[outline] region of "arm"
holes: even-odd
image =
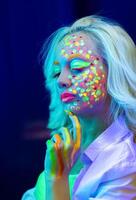
[[[70,194],[68,182],[68,177],[61,177],[61,179],[56,179],[53,181],[46,181],[46,198],[44,199],[53,200],[59,200],[61,199],[70,200]]]
[[[69,197],[70,191],[69,193],[68,179],[66,178],[61,179],[54,182],[53,182],[46,180],[46,182],[45,181],[45,175],[43,171],[39,176],[36,184],[34,188],[27,190],[23,195],[21,199],[22,200],[46,200],[53,199],[57,200],[63,199],[68,200],[71,198]],[[55,197],[53,197],[53,189],[56,195],[57,193],[57,196]],[[47,185],[46,183],[47,182]]]

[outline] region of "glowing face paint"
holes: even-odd
[[[84,106],[90,106],[90,108],[92,108],[96,102],[102,99],[105,95],[105,90],[106,88],[104,87],[106,82],[106,78],[105,72],[103,69],[99,69],[99,65],[103,66],[102,65],[102,64],[98,59],[98,58],[93,61],[92,59],[92,67],[91,65],[89,69],[90,70],[86,69],[81,73],[78,76],[78,80],[77,80],[74,78],[71,79],[73,87],[72,88],[71,92],[73,93],[73,89],[74,91],[78,91],[78,95],[81,97],[81,101],[82,101]],[[82,106],[78,106],[78,111],[81,107]]]
[[[58,58],[59,56],[59,62],[64,61],[69,64],[69,68],[70,72],[67,78],[71,80],[72,85],[68,88],[63,88],[65,89],[69,92],[76,95],[76,100],[66,105],[68,109],[74,112],[78,111],[78,113],[83,110],[85,111],[89,109],[95,108],[96,103],[97,104],[97,108],[104,99],[107,93],[106,85],[107,77],[107,71],[102,59],[97,52],[96,46],[95,45],[87,35],[82,33],[77,33],[66,36],[64,39],[61,43],[58,52],[60,52]]]
[[[58,173],[57,178],[60,178],[62,175],[64,168],[63,157],[62,159],[61,150],[59,148],[60,142],[61,144],[61,139],[59,135],[57,134],[54,135],[56,139],[56,143],[54,144],[54,148],[55,147],[58,160],[59,165],[58,166]]]
[[[72,60],[71,65],[70,63],[71,69],[80,69],[90,66],[90,62],[85,61],[77,59],[73,59],[75,60]]]
[[[64,39],[64,43],[65,47],[61,49],[61,55],[65,57],[66,58],[70,57],[69,56],[70,53],[71,55],[74,54],[84,55],[85,57],[85,58],[89,59],[91,55],[92,51],[93,50],[89,49],[86,51],[85,41],[84,40],[82,36],[81,35],[77,36],[77,34],[71,34],[73,35],[66,36]]]

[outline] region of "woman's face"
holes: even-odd
[[[106,81],[107,83],[107,69],[101,57],[98,53],[97,48],[95,44],[92,40],[87,34],[80,32],[63,37],[65,38],[60,42],[58,47],[56,50],[55,58],[53,68],[54,73],[54,77],[57,81],[59,94],[59,97],[64,105],[64,109],[71,111],[76,114],[81,115],[88,116],[96,114],[102,112],[107,94]]]

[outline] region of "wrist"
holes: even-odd
[[[70,193],[68,180],[68,176],[63,177],[65,176],[61,177],[60,179],[60,177],[55,179],[53,186],[54,196],[55,197],[54,200],[59,200],[61,199],[70,200]]]
[[[53,176],[51,176],[47,173],[45,173],[46,190],[46,194],[47,194],[46,198],[50,200],[59,200],[61,199],[70,200],[70,195],[69,186],[68,177],[67,175],[59,177]]]

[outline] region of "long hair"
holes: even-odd
[[[76,21],[71,25],[67,27],[63,27],[59,29],[50,36],[46,41],[43,47],[43,62],[44,60],[43,69],[46,80],[45,84],[51,95],[51,100],[49,108],[50,109],[50,113],[48,125],[48,128],[55,129],[68,125],[68,120],[63,108],[63,106],[58,96],[57,86],[56,81],[52,76],[53,72],[53,67],[52,67],[54,59],[55,51],[59,43],[66,35],[80,31],[81,31],[87,34],[93,39],[96,44],[101,55],[106,62],[108,68],[107,89],[108,93],[111,98],[110,111],[109,116],[114,122],[119,115],[123,113],[125,117],[127,124],[131,130],[136,131],[136,46],[131,38],[121,25],[114,21],[104,17],[96,15],[92,15],[80,19]]]

